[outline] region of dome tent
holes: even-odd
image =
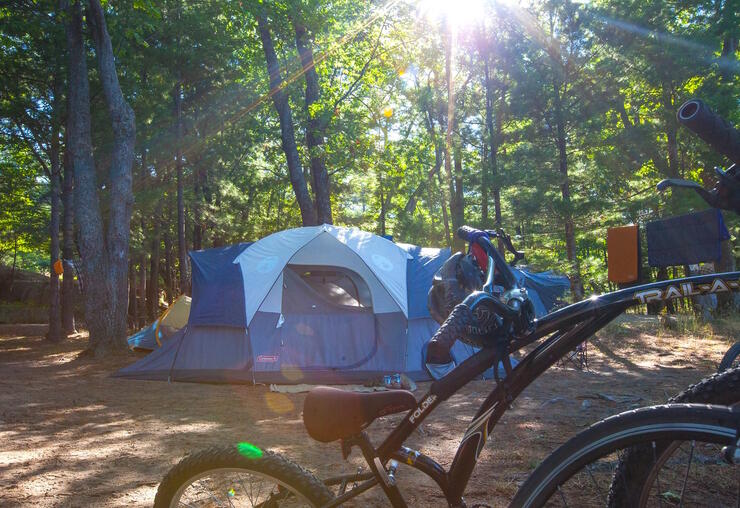
[[[422,347],[438,327],[426,310],[426,295],[434,273],[449,255],[449,249],[430,249],[395,243],[370,233],[354,229],[324,225],[281,231],[253,243],[192,252],[193,295],[188,325],[146,357],[116,373],[118,377],[201,382],[317,383],[343,383],[363,381],[390,373],[404,373],[415,379],[428,378],[423,368]]]

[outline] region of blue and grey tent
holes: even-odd
[[[449,249],[431,249],[399,244],[360,230],[325,225],[281,231],[253,243],[191,253],[193,296],[188,325],[156,350],[136,363],[119,371],[118,376],[130,378],[204,382],[311,383],[341,383],[363,381],[385,374],[402,372],[416,379],[425,378],[420,350],[437,328],[426,308],[426,296],[434,273],[449,255]]]
[[[427,310],[427,294],[434,274],[450,255],[449,249],[424,248],[397,243],[357,229],[323,225],[281,231],[250,244],[191,252],[193,294],[188,324],[149,355],[117,373],[118,377],[180,381],[238,383],[346,383],[366,381],[390,373],[404,373],[415,380],[428,379],[421,351],[438,327]],[[452,351],[457,360],[462,361],[471,353],[459,342]]]

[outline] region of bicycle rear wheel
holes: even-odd
[[[735,446],[740,425],[740,413],[726,407],[688,404],[675,404],[638,409],[607,418],[574,437],[546,458],[521,487],[513,501],[512,506],[534,507],[539,506],[603,506],[608,505],[613,474],[623,450],[635,445],[650,446],[653,450],[661,443],[681,443],[662,464],[657,456],[650,470],[658,472],[653,479],[647,505],[664,506],[674,504],[683,504],[689,506],[737,506],[740,501],[740,466],[725,460],[723,446]]]
[[[211,448],[186,457],[167,473],[159,487],[154,502],[155,508],[169,508],[181,506],[196,507],[226,507],[230,508],[249,507],[311,507],[323,505],[333,497],[325,485],[309,472],[279,455],[249,445],[248,447],[232,446]]]
[[[718,369],[719,373],[732,368],[736,368],[740,366],[740,342],[734,343],[725,354],[719,365]]]
[[[612,482],[608,506],[613,507],[643,507],[648,505],[650,491],[657,476],[656,464],[661,464],[670,459],[673,453],[681,454],[682,450],[678,443],[666,442],[655,442],[631,447],[622,454]],[[732,406],[740,403],[740,369],[736,368],[715,374],[691,386],[668,401],[669,404],[678,403],[696,403]]]

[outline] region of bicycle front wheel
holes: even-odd
[[[735,446],[740,425],[740,413],[726,407],[689,404],[675,404],[638,409],[605,419],[574,437],[546,458],[521,487],[513,501],[512,506],[532,507],[543,506],[605,506],[609,504],[611,484],[615,469],[624,450],[635,445],[648,446],[655,449],[662,443],[679,443],[683,453],[672,452],[670,460],[659,463],[657,456],[652,469],[657,471],[651,490],[649,506],[683,505],[688,506],[737,506],[740,501],[740,466],[727,461],[724,446]]]
[[[196,453],[185,458],[169,471],[158,488],[154,504],[155,508],[169,508],[181,506],[196,507],[227,507],[231,508],[248,507],[313,507],[323,505],[333,497],[327,487],[308,471],[275,453],[260,450],[250,444],[224,447],[215,447]]]

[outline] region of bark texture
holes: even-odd
[[[75,271],[71,261],[75,258],[74,247],[74,172],[69,150],[65,150],[62,200],[63,208],[62,231],[63,229],[62,254],[64,271],[62,285],[61,310],[62,316],[62,327],[65,335],[76,334],[74,309],[77,295],[75,284]]]
[[[101,5],[98,0],[89,0],[87,15],[96,51],[100,80],[114,139],[108,172],[108,182],[110,193],[109,213],[105,227],[100,208],[96,170],[92,152],[89,86],[82,27],[82,9],[79,1],[71,4],[67,35],[69,54],[69,147],[75,178],[75,207],[83,269],[83,278],[86,322],[90,333],[90,349],[97,357],[115,349],[125,349],[126,343],[128,296],[128,259],[130,220],[133,199],[131,170],[134,152],[135,134],[134,113],[122,95],[116,72],[112,47]]]
[[[185,233],[185,217],[183,172],[184,166],[182,144],[183,146],[182,96],[183,92],[182,83],[178,82],[173,92],[175,114],[176,158],[177,209],[177,227],[178,249],[179,281],[179,285],[180,293],[187,293],[189,284],[186,240]]]
[[[457,249],[461,248],[461,241],[456,237],[455,230],[460,226],[457,224],[456,201],[456,197],[453,180],[452,158],[453,142],[452,138],[454,118],[455,113],[454,108],[454,84],[452,78],[453,55],[452,46],[454,43],[454,37],[451,26],[447,26],[445,30],[445,76],[447,88],[447,112],[444,151],[444,166],[447,185],[442,187],[447,189],[448,198],[443,200],[449,202],[450,212],[450,217],[452,220],[452,236],[450,237],[449,227],[449,222],[446,218],[446,226],[452,247]],[[440,126],[442,123],[442,118],[440,113]]]
[[[567,142],[566,137],[566,128],[561,96],[561,84],[556,74],[553,78],[554,117],[556,128],[556,138],[558,155],[559,171],[561,175],[561,182],[560,186],[564,207],[564,212],[566,251],[567,258],[571,265],[571,272],[570,276],[572,293],[577,300],[583,299],[583,291],[575,235],[575,230],[571,206],[570,182],[568,172]]]
[[[47,339],[53,342],[60,342],[63,338],[63,330],[61,316],[61,308],[59,276],[54,269],[54,265],[60,257],[60,231],[62,179],[61,174],[60,147],[60,124],[59,111],[61,104],[59,98],[61,94],[61,78],[55,70],[54,85],[54,94],[51,135],[49,146],[51,193],[50,242],[50,293],[49,316],[49,327]]]
[[[492,191],[494,202],[494,223],[496,228],[501,227],[501,210],[500,183],[498,179],[498,155],[499,139],[501,131],[501,113],[500,109],[495,115],[495,125],[494,121],[494,95],[493,84],[491,79],[488,58],[486,54],[484,73],[486,119],[486,128],[488,145],[489,149],[487,163],[484,167],[481,196],[482,202],[482,213],[484,226],[488,226],[488,191]]]
[[[325,140],[326,121],[321,113],[315,111],[313,106],[318,103],[320,96],[320,88],[318,75],[315,68],[311,40],[305,26],[298,20],[292,19],[295,33],[296,45],[300,58],[306,85],[305,94],[305,106],[307,118],[306,133],[306,144],[308,149],[317,217],[317,221],[320,225],[324,223],[333,224],[330,196],[330,179],[326,168],[324,144]]]

